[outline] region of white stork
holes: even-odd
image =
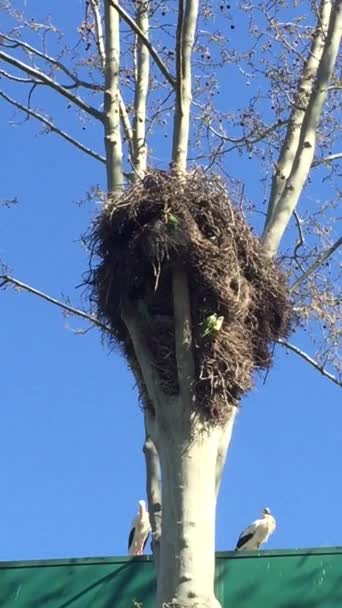
[[[259,549],[259,547],[267,541],[276,528],[276,522],[269,508],[264,508],[262,514],[262,518],[256,520],[241,533],[238,539],[235,549],[236,551],[247,550],[254,550]]]
[[[133,519],[129,536],[128,543],[128,551],[130,555],[142,555],[148,539],[151,530],[149,516],[146,505],[144,500],[139,500],[139,507],[137,516]]]

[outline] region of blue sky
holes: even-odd
[[[64,319],[60,311],[32,296],[9,290],[0,292],[0,352],[1,368],[0,423],[1,494],[0,509],[0,560],[83,556],[125,555],[128,529],[139,499],[144,496],[143,425],[133,381],[121,357],[102,344],[97,329],[82,336],[73,333],[83,325],[75,318]],[[268,545],[269,549],[342,545],[340,468],[341,452],[342,408],[340,390],[297,357],[278,349],[274,366],[264,387],[261,379],[257,381],[256,390],[243,400],[237,422],[222,486],[217,515],[217,549],[231,549],[241,529],[257,516],[264,506],[269,506],[277,518],[278,528]],[[78,240],[97,209],[91,202],[79,208],[76,203],[92,185],[104,184],[103,167],[53,136],[37,136],[37,127],[31,122],[11,127],[12,109],[0,102],[0,124],[4,155],[0,168],[0,198],[18,197],[19,204],[9,209],[0,207],[0,259],[6,262],[15,276],[54,296],[68,295],[76,306],[80,304],[79,278],[87,265],[87,257]],[[91,127],[88,141],[101,147],[102,134]],[[256,179],[256,167],[250,163],[245,178],[247,183]],[[243,159],[232,161],[231,172],[243,173]],[[73,119],[64,111],[64,125],[69,126]],[[167,156],[167,150],[160,149],[160,156]]]

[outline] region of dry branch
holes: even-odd
[[[10,64],[25,73],[31,76],[35,79],[48,86],[57,92],[84,111],[98,120],[102,120],[103,116],[101,112],[97,110],[79,97],[71,92],[66,88],[48,76],[43,72],[26,64],[2,51],[0,51],[0,59]]]
[[[65,140],[86,154],[101,162],[102,164],[106,162],[105,158],[101,155],[97,153],[80,142],[58,127],[50,120],[38,112],[24,105],[0,91],[0,97],[4,99],[12,105],[16,107],[28,115],[34,118],[45,125],[49,130],[49,131],[57,134]]]
[[[5,287],[8,283],[16,287],[34,295],[50,303],[51,303],[69,313],[85,319],[98,327],[107,333],[112,334],[110,327],[102,322],[94,316],[86,312],[76,308],[53,297],[41,291],[36,289],[29,285],[9,275],[5,274],[6,275],[0,275],[0,288]]]
[[[313,367],[317,370],[324,376],[339,386],[342,386],[342,381],[341,381],[328,371],[321,365],[304,351],[298,347],[287,341],[280,339],[277,342],[286,348],[297,354]]]
[[[302,274],[292,285],[290,289],[293,291],[310,276],[338,249],[342,243],[342,237],[341,237],[326,251],[309,267],[307,271]]]

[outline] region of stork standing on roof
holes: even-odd
[[[128,543],[128,549],[129,555],[135,556],[136,555],[142,555],[148,539],[151,529],[148,511],[147,512],[145,501],[140,499],[139,503],[139,507],[137,516],[133,519],[129,536]]]
[[[241,533],[238,539],[235,549],[236,551],[247,550],[257,550],[262,544],[266,543],[269,538],[276,528],[276,522],[269,508],[264,508],[262,514],[262,518],[256,520]]]

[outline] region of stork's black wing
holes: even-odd
[[[128,545],[128,550],[129,550],[133,541],[134,534],[135,530],[135,527],[133,527],[130,532],[129,534]]]
[[[249,533],[247,534],[239,537],[235,549],[236,550],[240,548],[250,540],[254,535],[253,533]]]

